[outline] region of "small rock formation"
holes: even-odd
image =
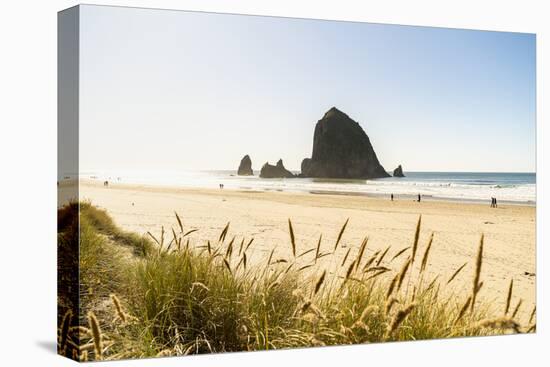
[[[306,158],[301,162],[302,177],[335,178],[357,178],[365,179],[389,177],[389,175],[380,164],[367,135],[358,123],[333,106],[316,124],[314,135],[312,158]]]
[[[267,162],[262,166],[260,174],[260,178],[292,178],[296,176],[284,167],[282,159],[280,159],[275,166],[271,165]]]
[[[252,164],[251,160],[249,156],[250,155],[245,155],[242,159],[238,168],[237,174],[241,176],[251,176],[253,175]]]
[[[403,175],[403,170],[401,165],[400,165],[395,169],[394,169],[393,173],[393,177],[405,177],[404,173]]]

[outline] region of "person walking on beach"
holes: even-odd
[[[391,197],[391,201],[394,201],[394,196],[392,192]]]
[[[421,196],[419,193],[418,196],[417,202],[421,202]]]
[[[497,208],[498,207],[497,203],[497,199],[495,196],[494,201],[494,208]]]
[[[495,198],[493,197],[491,197],[491,208],[494,208],[495,204]]]

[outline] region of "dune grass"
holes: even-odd
[[[79,229],[80,265],[80,309],[76,318],[74,309],[60,307],[58,338],[61,353],[78,360],[97,360],[318,346],[529,332],[536,331],[535,308],[528,322],[521,323],[516,319],[517,311],[511,310],[512,286],[508,294],[507,308],[503,314],[491,315],[479,295],[482,290],[483,237],[480,241],[477,257],[472,260],[472,293],[456,297],[443,291],[464,267],[459,268],[452,279],[427,279],[426,270],[433,237],[425,244],[419,242],[420,217],[410,246],[389,256],[389,249],[367,256],[368,237],[352,252],[339,245],[348,223],[344,224],[334,244],[322,244],[322,237],[304,252],[297,250],[296,235],[292,222],[288,220],[289,238],[287,257],[274,259],[273,252],[262,261],[249,264],[251,241],[237,241],[230,234],[229,222],[218,238],[205,243],[196,243],[192,238],[193,228],[185,228],[181,218],[175,214],[175,229],[156,236],[150,233],[146,237],[124,232],[117,228],[106,212],[86,203],[80,203]],[[74,238],[74,202],[71,210],[63,208],[58,212],[60,239]],[[332,256],[337,266],[324,268]]]

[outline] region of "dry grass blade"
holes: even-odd
[[[110,297],[114,306],[115,306],[115,309],[117,317],[123,322],[127,322],[126,321],[127,318],[125,313],[123,312],[122,307],[120,301],[116,295],[115,294],[111,294]]]
[[[386,298],[388,299],[390,297],[394,290],[398,280],[399,276],[399,274],[396,274],[390,283],[388,287],[387,293],[386,294]]]
[[[412,258],[409,257],[408,259],[403,266],[399,274],[399,276],[397,286],[397,290],[399,291],[401,287],[407,272],[412,262]]]
[[[199,230],[197,229],[193,229],[188,231],[182,235],[182,238],[188,236],[188,235],[197,231]]]
[[[177,212],[174,212],[180,229],[180,233],[183,233],[183,227],[182,222]]]
[[[483,258],[484,235],[482,233],[480,240],[480,242],[476,258],[475,269],[472,287],[472,294],[471,311],[473,312],[475,306],[477,294],[480,288],[479,284],[480,276],[481,278],[481,273]]]
[[[396,253],[391,260],[392,261],[396,259],[400,256],[411,247],[409,246],[410,247],[406,247]]]
[[[351,249],[352,248],[349,248],[346,253],[340,266],[343,267],[346,262],[347,259],[350,253]]]
[[[514,318],[515,318],[518,313],[523,301],[524,300],[520,299],[517,304],[513,312],[511,317]]]
[[[447,284],[451,283],[457,276],[465,267],[468,264],[466,263],[465,263],[457,269],[449,279],[447,282]]]
[[[536,313],[536,304],[533,308],[532,313],[531,311],[530,317],[528,323],[529,324],[531,324]]]
[[[177,240],[173,239],[169,242],[167,249],[166,248],[166,253],[168,253],[169,252],[171,248],[174,243],[177,243]]]
[[[173,240],[171,240],[175,242],[178,243],[178,238],[174,229],[173,228],[172,226],[171,229],[173,236]]]
[[[365,282],[375,278],[389,271],[390,271],[390,269],[381,267],[379,267],[380,269],[373,274],[365,279],[364,280]]]
[[[212,250],[210,241],[208,239],[207,243],[207,247],[208,253],[211,255],[212,254]]]
[[[385,257],[391,247],[392,246],[388,246],[382,253],[376,262],[376,266],[379,266]]]
[[[394,316],[391,322],[388,326],[387,333],[387,337],[390,337],[399,327],[405,319],[413,310],[416,305],[413,302],[406,307],[405,308],[398,311]]]
[[[507,315],[509,311],[512,297],[513,287],[513,277],[510,281],[508,292],[507,296],[505,309],[504,314],[505,315]]]
[[[473,328],[483,328],[502,329],[506,330],[507,329],[513,329],[516,333],[520,331],[519,330],[520,325],[511,318],[507,317],[499,317],[501,318],[488,319],[482,320],[473,326]]]
[[[418,247],[419,238],[421,225],[421,215],[420,215],[418,220],[415,233],[414,240],[412,248],[412,254],[411,263],[414,263],[415,258]]]
[[[355,270],[357,270],[359,267],[367,245],[368,241],[368,237],[365,237],[361,244],[356,260]]]
[[[268,256],[267,266],[270,266],[271,265],[271,261],[273,257],[275,249],[271,249],[273,250],[270,252],[269,258]]]
[[[249,248],[253,242],[254,241],[254,237],[253,239],[252,237],[245,247],[244,252],[246,252]]]
[[[427,263],[433,240],[434,235],[432,231],[432,233],[422,259],[421,264],[420,272],[423,273],[427,265]]]
[[[371,272],[382,271],[386,272],[392,270],[386,267],[381,266],[377,266],[375,267],[371,267],[365,270],[365,272]]]
[[[472,300],[471,296],[469,296],[464,304],[460,310],[458,315],[455,321],[454,320],[454,324],[457,324],[462,318],[466,312],[470,305],[471,300]]]
[[[65,314],[62,320],[60,328],[60,332],[59,349],[62,353],[66,353],[65,352],[64,350],[67,343],[69,330],[70,329],[70,325],[73,315],[72,311],[69,308]]]
[[[426,292],[432,289],[434,286],[439,277],[439,274],[435,276],[429,284],[427,288],[426,286],[425,292]]]
[[[307,264],[309,265],[305,265],[299,268],[298,270],[299,272],[307,269],[315,265],[316,264]]]
[[[223,261],[225,265],[225,266],[228,270],[231,273],[229,274],[233,274],[232,270],[228,261],[226,261],[228,260],[224,258]]]
[[[226,251],[225,258],[231,258],[233,250],[233,244],[235,239],[235,235],[229,243]]]
[[[379,307],[376,305],[370,305],[366,307],[365,307],[358,320],[358,321],[363,322],[363,323],[367,321],[367,316],[369,316],[371,314],[376,313],[379,311]]]
[[[374,262],[378,256],[378,255],[380,251],[376,251],[366,262],[362,270],[363,270],[363,272],[367,271],[369,268]]]
[[[88,319],[89,327],[92,332],[92,334],[96,359],[102,359],[103,349],[102,335],[98,320],[97,319],[93,312],[90,311],[88,314]]]
[[[161,246],[160,242],[157,239],[151,232],[147,231],[147,234],[156,242],[158,246]]]
[[[355,269],[355,261],[353,261],[350,265],[346,273],[345,279],[346,281],[350,278],[352,274],[354,269]]]
[[[219,242],[223,242],[224,241],[229,229],[230,223],[231,222],[228,222],[222,231],[219,237]]]
[[[318,243],[316,248],[315,259],[315,263],[319,257],[320,253],[320,249],[322,240],[322,233],[319,237]]]
[[[394,305],[397,303],[399,303],[399,300],[395,297],[389,297],[391,298],[387,299],[385,307],[385,313],[388,314],[390,313],[393,306]]]
[[[296,244],[294,232],[291,220],[289,218],[288,220],[289,230],[291,243],[293,256],[296,257]]]
[[[313,248],[309,250],[303,252],[297,256],[299,258],[304,256],[307,255],[307,254],[312,252],[315,251],[315,248]]]
[[[346,227],[349,221],[349,218],[348,218],[343,225],[339,233],[336,241],[335,244],[333,252],[335,252],[340,242]]]
[[[245,238],[243,237],[240,245],[239,248],[238,256],[241,256],[243,248],[244,248],[244,244]]]
[[[322,274],[316,283],[315,286],[313,295],[315,296],[319,291],[321,287],[325,280],[326,276],[326,270],[324,270]]]

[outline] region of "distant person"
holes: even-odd
[[[106,188],[109,184],[109,182],[108,181],[104,181],[104,185]]]
[[[497,198],[495,196],[494,201],[494,207],[497,208],[498,206],[497,202]]]
[[[418,194],[417,202],[421,202],[421,196],[422,195]]]
[[[491,197],[491,208],[494,208],[495,206],[495,198],[493,197]]]
[[[391,197],[391,201],[394,201],[394,196],[392,192]]]

